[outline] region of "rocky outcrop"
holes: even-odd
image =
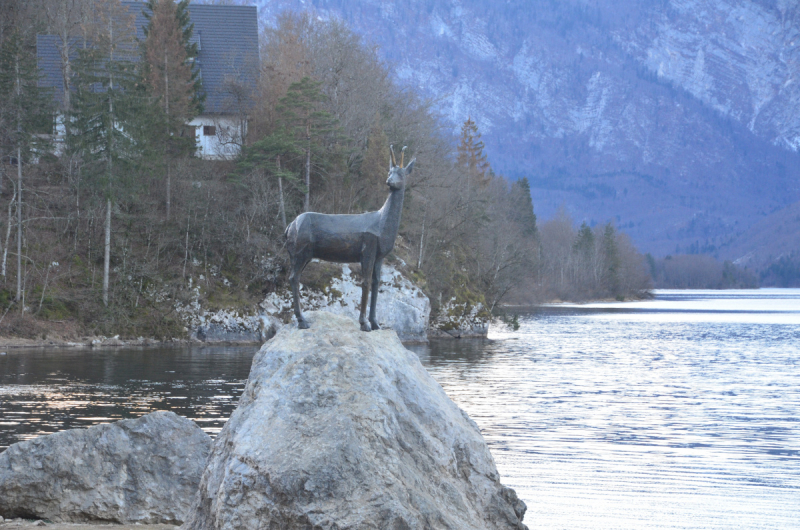
[[[0,515],[6,518],[18,517],[44,519],[59,522],[101,521],[123,523],[181,523],[196,491],[211,444],[209,436],[189,420],[170,412],[158,411],[139,418],[82,429],[69,430],[12,445],[0,455]]]
[[[177,302],[174,307],[176,312],[184,322],[190,339],[202,342],[262,342],[271,338],[282,325],[281,321],[265,314],[251,313],[234,309],[223,309],[212,311],[206,310],[201,302],[202,294],[200,284],[193,284],[193,280],[190,276],[188,286],[191,293],[190,299],[187,303]]]
[[[513,490],[502,486],[490,452],[474,422],[448,398],[412,352],[404,348],[393,331],[361,332],[354,319],[327,313],[309,312],[310,330],[285,327],[257,353],[241,402],[214,443],[196,500],[183,528],[189,530],[279,528],[283,530],[306,529],[525,529],[522,520],[526,507]]]
[[[273,337],[283,325],[281,321],[268,315],[240,315],[237,311],[227,310],[222,310],[214,312],[204,312],[198,324],[191,329],[190,338],[203,342],[262,342]]]
[[[483,296],[477,295],[464,291],[441,305],[428,333],[430,338],[487,338],[491,316],[490,311],[486,308]]]
[[[190,338],[202,342],[262,342],[271,338],[287,323],[294,321],[292,298],[287,286],[276,292],[270,293],[260,305],[251,312],[232,309],[209,311],[203,307],[201,285],[192,283],[191,277],[188,286],[192,294],[188,302],[175,304],[175,309],[184,322]],[[395,330],[402,341],[410,342],[426,342],[431,306],[428,297],[396,268],[389,264],[384,264],[382,271],[380,293],[376,310],[380,327]],[[325,264],[328,268],[334,271],[322,284],[301,284],[301,301],[303,310],[324,310],[332,313],[357,316],[360,309],[361,290],[360,277],[349,265]]]
[[[413,342],[426,342],[431,308],[429,299],[419,288],[392,265],[384,263],[381,276],[381,284],[376,308],[377,318],[381,328],[394,330],[402,341]],[[317,288],[301,285],[301,302],[304,312],[318,310],[357,318],[360,310],[361,292],[360,276],[353,271],[349,265],[330,265],[339,269],[327,284]],[[265,314],[273,317],[292,314],[292,298],[288,291],[270,294],[260,306]]]

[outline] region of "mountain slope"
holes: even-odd
[[[643,250],[661,254],[692,251],[711,252],[764,217],[800,199],[800,79],[799,7],[788,0],[656,0],[549,0],[540,2],[472,0],[411,0],[397,5],[375,0],[259,0],[262,21],[269,23],[281,10],[314,8],[321,17],[338,16],[377,45],[399,81],[433,98],[454,129],[470,115],[484,134],[491,165],[510,177],[529,176],[536,211],[546,219],[562,205],[578,219],[597,224],[613,218]]]
[[[800,202],[797,202],[764,218],[722,246],[719,251],[720,257],[731,260],[738,264],[756,270],[762,271],[782,259],[789,259],[800,262]]]

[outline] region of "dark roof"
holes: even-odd
[[[58,37],[49,35],[37,35],[37,60],[41,75],[40,82],[41,86],[54,88],[53,93],[54,98],[60,103],[62,102],[63,92],[63,84],[61,68],[60,56],[57,45],[60,39]]]
[[[255,89],[258,75],[259,56],[257,10],[255,6],[242,6],[189,4],[190,19],[194,26],[193,41],[199,44],[198,62],[205,96],[205,113],[221,113],[233,110],[235,103],[231,89],[232,85],[243,87],[245,93]],[[43,75],[41,85],[54,88],[54,97],[60,102],[63,94],[63,85],[57,36],[39,35],[37,41],[38,63]],[[146,20],[143,14],[145,2],[125,1],[123,5],[136,14],[137,37],[143,41]]]

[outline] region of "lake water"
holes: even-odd
[[[654,301],[551,306],[520,316],[517,332],[503,325],[492,326],[489,341],[446,341],[411,347],[448,394],[478,423],[493,452],[504,483],[514,488],[529,507],[524,521],[533,528],[627,528],[800,528],[800,289],[749,291],[658,291]],[[223,426],[244,386],[254,346],[92,350],[12,350],[0,358],[0,447],[41,434],[144,414],[155,409],[168,409],[189,417],[213,435]]]

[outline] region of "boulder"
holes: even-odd
[[[236,312],[231,310],[221,310],[213,312],[206,312],[198,319],[200,323],[190,329],[190,338],[201,342],[214,343],[224,342],[228,343],[249,343],[256,342],[260,343],[273,337],[283,324],[276,318],[265,315],[258,315],[254,316],[240,315]]]
[[[241,402],[216,439],[194,504],[183,527],[187,530],[272,528],[284,530],[403,529],[526,529],[521,522],[526,508],[512,489],[503,486],[488,448],[475,423],[451,401],[413,353],[404,348],[393,330],[362,332],[352,318],[321,312],[308,312],[310,330],[286,326],[256,354]]]
[[[402,341],[411,342],[427,342],[427,333],[431,308],[430,300],[419,288],[392,265],[384,263],[382,268],[381,281],[376,309],[377,320],[382,329],[393,329]],[[361,291],[360,276],[347,264],[325,264],[336,271],[324,286],[313,288],[302,283],[300,291],[303,312],[318,310],[347,316],[357,319],[360,311]],[[260,305],[263,312],[270,316],[289,316],[294,324],[293,301],[289,289],[276,293],[271,293]]]
[[[123,523],[181,523],[195,495],[211,444],[210,438],[194,422],[170,412],[158,411],[138,418],[81,429],[64,431],[11,445],[0,457],[0,515],[7,518],[37,518],[60,522],[101,521]]]
[[[469,292],[463,292],[446,302],[442,303],[428,333],[428,337],[433,338],[487,338],[489,326],[491,318],[491,313],[486,307],[483,297]]]

